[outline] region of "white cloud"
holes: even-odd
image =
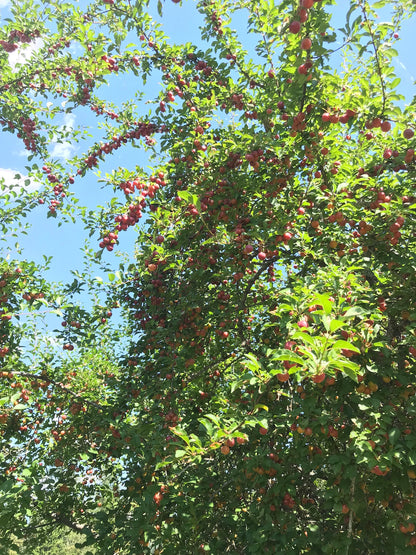
[[[44,42],[42,38],[36,38],[32,43],[26,43],[22,45],[14,51],[9,54],[9,64],[13,72],[17,70],[16,69],[18,64],[25,64],[27,60],[43,46]]]
[[[10,4],[10,0],[0,0],[0,8],[8,6]]]
[[[60,143],[53,141],[53,148],[51,152],[51,156],[58,158],[69,159],[75,151],[75,147],[71,143],[67,141]],[[63,124],[60,128],[61,131],[72,131],[74,127],[75,121],[75,115],[68,113],[64,115],[64,120]]]
[[[33,192],[40,188],[41,184],[32,178],[27,176],[16,170],[8,168],[0,168],[0,188],[2,185],[17,193],[18,193],[23,189],[27,192]]]

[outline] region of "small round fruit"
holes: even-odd
[[[294,34],[300,33],[299,32],[301,27],[301,23],[299,21],[295,20],[291,22],[289,26],[289,31]]]
[[[311,48],[312,44],[312,42],[310,38],[304,38],[301,42],[301,49],[304,50],[308,50]]]
[[[411,139],[414,135],[414,131],[412,129],[408,128],[403,131],[403,134],[404,138],[409,139]]]

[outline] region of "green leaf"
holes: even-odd
[[[347,366],[348,365],[343,365],[343,371],[345,374],[356,382],[358,383],[357,373],[352,369]]]
[[[298,331],[293,334],[292,338],[295,339],[299,339],[303,341],[301,342],[307,343],[315,347],[316,347],[318,342],[316,338],[312,336],[307,332],[302,332]]]
[[[351,318],[355,316],[362,316],[367,314],[368,312],[363,308],[359,306],[354,306],[350,308],[349,308],[343,316],[345,318]]]
[[[345,327],[345,322],[338,320],[331,320],[329,328],[332,333],[343,327]]]
[[[273,361],[275,360],[293,362],[300,364],[304,364],[304,359],[295,353],[289,352],[289,351],[285,354],[283,354],[273,357]],[[280,373],[281,370],[276,371]]]
[[[401,433],[399,429],[397,428],[393,428],[393,429],[389,431],[389,440],[392,445],[394,445],[400,437]]]
[[[263,410],[268,412],[269,410],[269,409],[266,405],[262,404],[256,404],[253,409],[254,411],[259,410]]]
[[[330,315],[333,309],[333,301],[329,300],[332,296],[328,294],[322,295],[324,294],[319,294],[315,296],[314,300],[314,304],[317,304],[322,305],[324,312],[326,315]]]
[[[337,350],[341,350],[344,349],[353,351],[357,353],[360,353],[360,351],[356,346],[349,342],[344,340],[338,340],[333,344],[331,345],[331,349]]]

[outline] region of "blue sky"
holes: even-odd
[[[19,241],[23,249],[22,256],[40,263],[43,254],[53,257],[48,278],[58,281],[71,281],[71,270],[82,265],[82,248],[84,244],[85,232],[82,225],[78,222],[74,224],[65,224],[58,229],[56,220],[46,218],[47,210],[45,205],[37,208],[31,213],[29,220],[32,226],[30,234],[22,237]],[[162,22],[165,33],[176,42],[188,41],[201,44],[198,29],[201,19],[195,8],[196,1],[184,0],[182,7],[166,0]],[[406,21],[400,33],[400,39],[395,46],[399,51],[399,57],[394,60],[397,74],[402,80],[399,89],[409,100],[414,94],[413,82],[416,71],[414,32],[411,21]],[[0,175],[10,180],[15,172],[25,175],[26,155],[22,143],[13,135],[3,132],[0,136]],[[90,174],[86,177],[75,182],[74,189],[81,199],[81,204],[93,207],[111,197],[110,192],[103,190],[97,178]],[[110,156],[107,166],[101,166],[109,171],[112,165],[131,168],[138,164],[146,168],[148,162],[145,154],[137,149],[125,148]],[[125,99],[135,85],[134,77],[119,80],[115,75],[117,86],[108,88],[106,94],[115,104]],[[84,108],[74,116],[67,114],[59,123],[75,127],[81,123],[95,125],[97,121],[88,108]],[[80,144],[50,145],[57,158],[63,159],[73,153],[80,154],[90,145],[91,141]],[[345,10],[349,3],[341,3],[333,8],[333,24],[335,28],[343,25]],[[244,44],[250,44],[252,37],[246,33],[246,25],[243,12],[234,22]],[[132,229],[127,232],[121,232],[121,242],[119,250],[132,250],[135,235]],[[9,15],[8,0],[0,0],[0,21]],[[7,247],[12,257],[16,257],[15,241],[10,239]],[[150,0],[150,12],[159,20],[156,11],[156,1]],[[115,254],[105,252],[104,259],[111,261]],[[92,246],[98,250],[98,242],[96,236],[92,240]],[[152,88],[157,87],[157,79],[149,84]],[[7,251],[2,244],[0,247],[3,257]]]

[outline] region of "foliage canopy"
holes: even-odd
[[[194,5],[202,20],[199,43],[171,41],[162,28],[167,6],[158,0],[159,16],[142,0],[77,2],[12,0],[12,17],[0,27],[0,123],[4,131],[18,135],[29,152],[28,179],[2,185],[0,224],[6,236],[24,234],[33,214],[54,219],[62,229],[73,221],[86,229],[85,268],[75,268],[72,284],[48,280],[47,267],[21,257],[4,257],[0,264],[0,470],[0,541],[9,546],[16,535],[35,547],[54,530],[73,528],[102,553],[283,553],[412,553],[416,545],[414,492],[416,475],[415,370],[416,365],[415,100],[400,96],[393,63],[401,22],[415,13],[414,1],[350,1],[341,30],[331,26],[331,14],[342,9],[333,0],[202,0]],[[119,254],[128,229],[136,235],[134,254]],[[103,185],[93,207],[82,183],[95,183]],[[111,102],[113,91],[122,91],[125,101]],[[130,164],[135,147],[143,164]],[[67,149],[67,157],[57,157],[56,144]],[[13,53],[31,51],[16,64]]]

